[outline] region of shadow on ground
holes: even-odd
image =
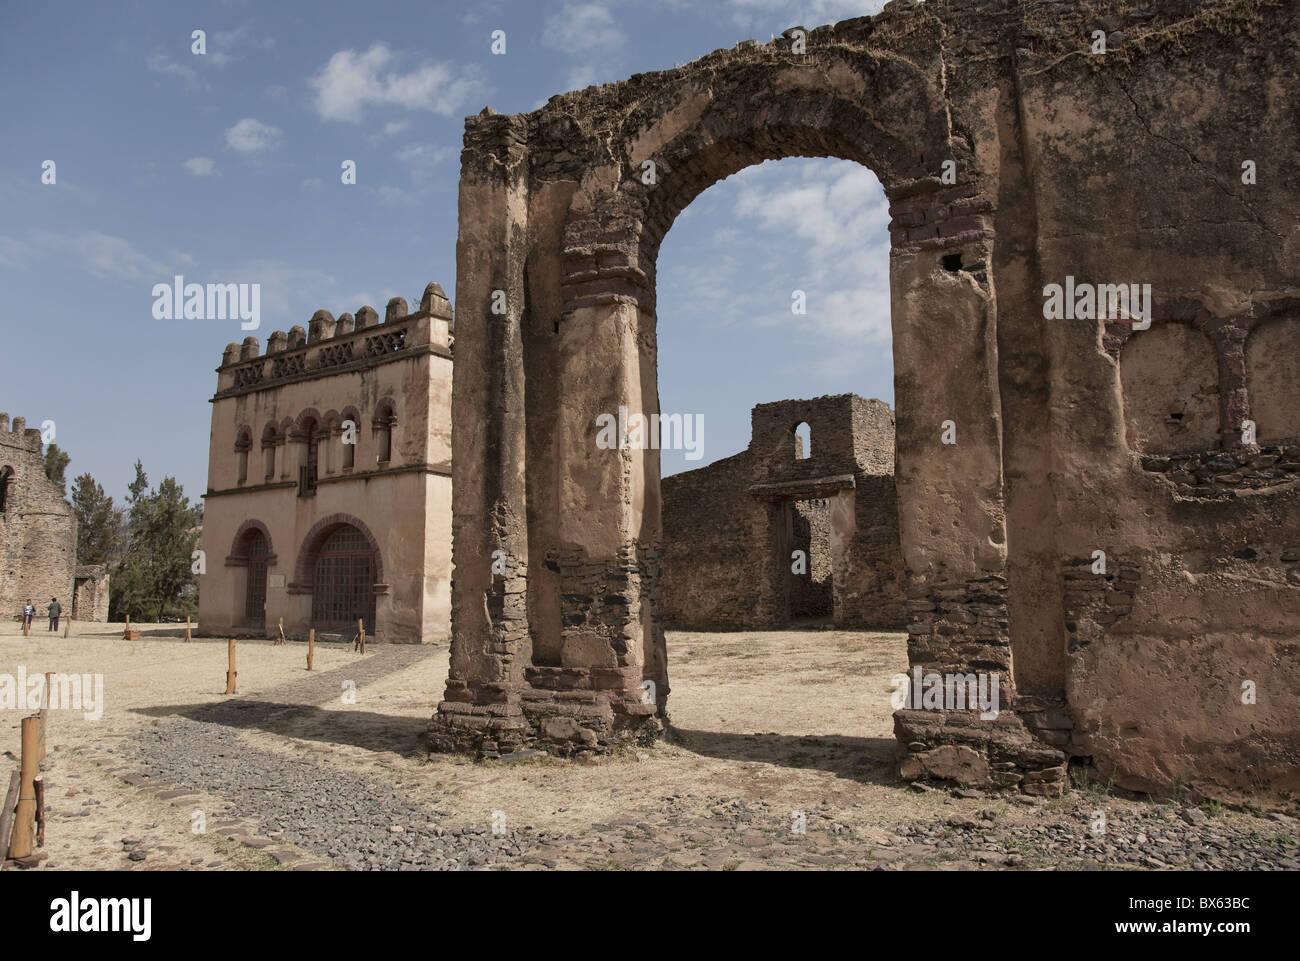
[[[683,729],[675,726],[670,729],[671,742],[699,755],[732,761],[764,763],[793,768],[822,770],[839,777],[866,783],[896,786],[905,784],[896,774],[897,741],[892,738],[830,735],[787,735],[775,733],[729,733]]]
[[[357,710],[327,710],[311,705],[258,700],[233,699],[214,704],[169,705],[140,709],[135,713],[157,718],[178,717],[240,729],[256,729],[299,740],[348,745],[376,752],[393,752],[410,755],[423,754],[426,750],[423,739],[428,726],[428,718],[395,716]]]

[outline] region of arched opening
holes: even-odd
[[[14,469],[10,466],[6,465],[0,471],[0,513],[7,513],[11,505],[11,489],[14,477]]]
[[[376,462],[378,466],[388,466],[392,459],[393,432],[396,422],[393,405],[385,400],[376,410],[372,425],[376,443]]]
[[[655,76],[656,98],[629,109],[644,79],[555,98],[530,120],[527,145],[513,137],[519,119],[490,115],[470,121],[462,167],[461,229],[478,240],[458,246],[457,352],[482,360],[458,372],[454,385],[453,536],[458,563],[453,589],[453,644],[457,651],[431,738],[440,745],[503,748],[523,725],[553,742],[527,704],[572,701],[575,684],[593,693],[577,725],[611,744],[652,715],[643,681],[662,710],[669,696],[662,582],[667,566],[660,445],[664,425],[685,439],[685,417],[699,409],[670,397],[660,379],[660,349],[673,325],[664,303],[674,285],[656,283],[661,241],[685,208],[714,183],[768,160],[835,157],[877,173],[889,202],[888,315],[905,318],[892,326],[897,433],[897,540],[909,598],[928,607],[908,628],[912,664],[967,665],[1010,678],[1010,642],[1005,602],[1006,536],[992,278],[991,180],[948,110],[935,56],[920,64],[891,56],[845,57],[828,47],[815,72],[789,59],[789,43],[776,42]],[[857,481],[819,473],[835,437],[813,416],[784,409],[758,453],[765,467],[780,462],[794,474],[747,485],[763,538],[779,529],[774,503],[824,498],[840,511],[859,500]],[[790,565],[766,544],[742,562],[756,562],[760,609],[774,610]],[[804,418],[818,436],[817,454],[801,462],[791,458],[791,425]],[[501,157],[552,205],[516,205]],[[940,425],[959,412],[963,446],[940,446]],[[801,334],[791,317],[800,285],[790,285],[780,308],[783,325]],[[721,372],[740,365],[746,338],[732,335]],[[870,441],[858,450],[845,440],[865,469],[877,459]],[[814,394],[814,400],[869,405],[867,398]],[[506,292],[505,317],[489,312],[494,290]],[[768,358],[767,372],[788,375],[790,364]],[[822,83],[824,75],[860,76],[853,84]],[[619,444],[601,443],[611,421],[618,424]],[[466,702],[491,718],[465,717]]]
[[[243,568],[245,573],[242,594],[236,596],[237,608],[232,622],[251,628],[264,629],[267,617],[266,610],[268,578],[268,570],[275,560],[269,535],[266,528],[260,521],[251,520],[244,523],[236,534],[231,553],[226,562],[228,567]]]
[[[1125,419],[1130,449],[1150,454],[1165,454],[1209,451],[1219,446],[1220,408],[1218,365],[1213,347],[1207,336],[1191,324],[1168,323],[1135,333],[1126,342],[1119,357]]]
[[[1255,422],[1257,439],[1262,444],[1273,444],[1300,439],[1300,318],[1286,316],[1265,320],[1252,330],[1246,342],[1246,363],[1251,419]]]
[[[320,546],[315,550],[312,568],[312,625],[328,630],[354,630],[358,619],[363,620],[368,631],[375,632],[377,554],[364,533],[350,524],[340,523],[321,535]]]
[[[267,559],[269,555],[269,544],[264,534],[259,529],[249,533],[246,551],[248,560],[245,600],[245,622],[251,625],[265,623],[265,608],[267,596]]]
[[[853,160],[789,158],[755,164],[705,189],[682,210],[658,248],[652,336],[654,381],[642,394],[659,400],[660,423],[698,418],[704,443],[694,463],[663,429],[658,457],[661,502],[663,655],[673,668],[674,720],[696,747],[721,734],[770,737],[777,756],[808,753],[792,736],[878,738],[884,749],[892,730],[888,701],[847,724],[836,706],[864,685],[887,690],[891,676],[908,669],[894,470],[888,199],[874,173]],[[811,704],[799,692],[811,674],[824,679],[826,698]]]
[[[248,475],[248,459],[252,444],[251,439],[251,433],[247,427],[239,429],[236,441],[235,448],[237,463],[237,486],[241,486],[246,483]]]
[[[317,489],[320,454],[320,446],[324,432],[321,427],[318,417],[308,414],[300,418],[297,429],[301,446],[299,466],[298,497],[314,496]]]
[[[264,429],[261,443],[264,462],[264,481],[269,484],[276,479],[276,451],[279,441],[276,425],[272,423],[267,425]]]
[[[349,408],[343,411],[341,424],[342,466],[343,471],[352,470],[355,466],[356,449],[359,438],[358,433],[358,426],[360,422],[359,414],[353,409]]]
[[[806,422],[802,422],[793,429],[794,439],[794,459],[799,460],[808,459],[812,454],[811,437],[811,427]]]

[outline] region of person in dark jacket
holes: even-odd
[[[51,602],[47,609],[49,617],[49,631],[57,631],[61,612],[61,606],[55,597],[52,597]]]

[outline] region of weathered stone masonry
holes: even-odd
[[[14,417],[11,428],[9,414],[0,413],[0,612],[5,618],[16,617],[30,598],[38,613],[32,626],[46,628],[41,622],[51,597],[57,597],[66,615],[72,613],[76,564],[77,522],[71,505],[65,501],[58,487],[45,476],[41,431],[27,426],[24,417]],[[101,617],[77,611],[82,620],[106,620],[106,608]]]
[[[639,681],[652,680],[660,707],[669,694],[660,605],[661,506],[657,452],[597,450],[593,419],[618,408],[657,412],[654,270],[659,243],[678,213],[707,186],[753,163],[794,155],[855,159],[875,171],[889,197],[899,525],[913,665],[998,672],[1004,699],[995,723],[965,712],[901,711],[895,718],[909,776],[946,773],[1048,795],[1064,789],[1067,763],[1090,764],[1118,786],[1164,791],[1176,783],[1219,796],[1300,790],[1300,669],[1294,656],[1300,587],[1287,579],[1300,542],[1300,487],[1283,476],[1295,436],[1300,108],[1296,97],[1300,6],[1281,0],[1020,3],[1009,0],[899,0],[879,15],[811,30],[799,55],[788,37],[714,53],[684,67],[559,96],[528,116],[481,115],[467,122],[460,189],[457,339],[476,364],[458,369],[454,390],[454,583],[451,675],[431,731],[435,747],[490,751],[535,741],[602,749],[649,724]],[[1113,324],[1044,320],[1043,288],[1071,276],[1088,283],[1151,283],[1154,325],[1115,344]],[[1117,558],[1115,618],[1098,617],[1069,571],[1100,549]],[[1237,465],[1221,483],[1144,458],[1190,455],[1203,467],[1225,454]],[[1262,451],[1243,440],[1241,419],[1255,420]],[[957,444],[939,443],[943,422],[955,422]],[[1107,53],[1092,54],[1094,31],[1107,33]],[[505,577],[492,575],[493,551],[508,560]],[[495,290],[505,294],[506,316],[490,312]],[[1243,681],[1257,685],[1257,701],[1242,703]],[[1259,171],[1255,184],[1241,181],[1245,160]]]

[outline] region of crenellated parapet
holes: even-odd
[[[431,352],[451,359],[453,342],[453,309],[440,284],[431,281],[424,290],[418,310],[412,312],[405,298],[393,297],[387,304],[382,324],[377,311],[369,305],[360,307],[355,314],[344,313],[336,320],[330,310],[316,310],[305,328],[299,325],[269,334],[264,354],[256,337],[246,337],[241,345],[233,342],[224,348],[216,395],[242,392],[322,372],[363,367],[422,352]]]
[[[43,445],[41,431],[36,428],[28,428],[26,419],[21,416],[13,417],[11,426],[10,415],[4,412],[0,412],[0,444],[12,448],[16,447],[39,453]]]

